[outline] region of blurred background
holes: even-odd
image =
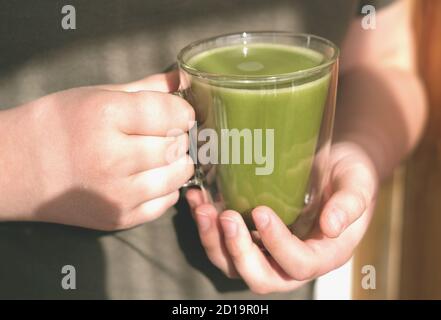
[[[441,299],[441,129],[441,0],[419,0],[413,2],[413,19],[419,71],[427,90],[429,112],[428,121],[424,136],[419,145],[407,162],[397,169],[392,177],[382,185],[374,217],[367,234],[358,248],[349,269],[350,285],[348,294],[354,299]],[[362,288],[361,282],[364,275],[361,271],[364,265],[373,265],[376,270],[376,290],[366,290]]]

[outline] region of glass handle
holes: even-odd
[[[184,96],[183,92],[178,90],[178,91],[171,92],[171,94],[178,96],[185,99]]]
[[[201,168],[197,163],[197,143],[196,136],[197,132],[196,132],[194,127],[189,130],[189,138],[190,142],[189,149],[189,154],[195,164],[194,166],[195,172],[192,178],[189,180],[182,186],[183,188],[196,187],[202,188],[203,176],[204,178],[203,172]],[[179,91],[172,92],[171,94],[178,96],[185,99],[183,92],[178,90]]]
[[[195,165],[195,172],[192,178],[185,183],[182,187],[186,188],[191,187],[197,187],[202,188],[203,186],[203,173],[200,167],[196,164]]]

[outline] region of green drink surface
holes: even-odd
[[[221,129],[274,129],[274,165],[272,173],[267,175],[256,175],[256,168],[261,168],[262,164],[256,163],[254,158],[252,164],[232,164],[220,163],[212,167],[216,172],[216,182],[222,196],[225,208],[239,211],[249,224],[251,210],[260,205],[270,206],[287,225],[291,224],[303,210],[310,177],[328,91],[330,77],[328,73],[305,83],[299,84],[294,82],[281,85],[264,86],[256,85],[251,88],[224,87],[220,84],[208,83],[196,77],[192,78],[189,91],[190,101],[196,112],[199,129],[212,128],[221,136]],[[200,71],[233,75],[272,75],[302,70],[319,65],[323,57],[315,51],[298,47],[267,44],[248,45],[247,56],[243,52],[243,46],[234,46],[210,50],[195,56],[188,64]],[[246,150],[246,144],[253,148],[253,141],[248,141],[241,139],[242,150]],[[253,70],[248,64],[248,70],[243,63],[252,63],[257,67]],[[264,149],[266,144],[264,133],[263,138]],[[266,150],[262,150],[265,157]]]
[[[199,71],[226,75],[247,76],[270,76],[294,72],[311,68],[320,64],[323,59],[322,55],[312,50],[305,48],[284,45],[270,44],[257,44],[228,46],[214,49],[201,53],[190,59],[189,64]]]

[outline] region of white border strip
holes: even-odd
[[[318,278],[315,282],[313,300],[352,300],[353,259],[352,257],[349,261],[342,266]]]

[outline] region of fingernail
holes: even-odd
[[[333,209],[329,215],[328,220],[329,223],[334,232],[339,233],[341,232],[346,222],[346,216],[344,212],[338,209]]]
[[[267,213],[263,211],[259,210],[256,210],[253,215],[255,224],[257,228],[262,230],[263,229],[268,225],[269,221],[269,217]]]
[[[227,238],[232,238],[236,236],[237,232],[237,226],[236,222],[231,219],[227,218],[221,218],[220,220],[224,233]]]
[[[199,228],[201,232],[206,232],[210,227],[211,223],[210,219],[207,215],[199,213],[198,214],[197,212],[196,217]]]

